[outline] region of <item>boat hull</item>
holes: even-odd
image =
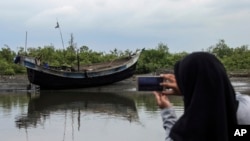
[[[72,89],[83,88],[101,86],[111,84],[116,82],[121,81],[130,77],[135,73],[136,65],[138,63],[134,63],[134,64],[127,68],[119,72],[107,75],[100,76],[96,77],[78,78],[74,78],[64,77],[56,75],[52,75],[45,72],[30,68],[27,68],[28,79],[32,84],[39,85],[41,90],[60,89]]]

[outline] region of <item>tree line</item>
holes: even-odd
[[[129,55],[134,52],[130,50],[121,51],[116,49],[116,48],[108,52],[100,52],[91,50],[88,46],[82,46],[79,48],[77,48],[72,36],[66,49],[57,49],[52,45],[41,47],[30,47],[26,50],[22,47],[20,47],[17,53],[11,49],[7,44],[3,46],[0,51],[0,75],[9,75],[22,74],[26,73],[26,69],[19,65],[13,63],[14,58],[17,54],[40,58],[41,61],[49,64],[52,66],[58,66],[62,65],[69,66],[77,66],[77,55],[79,58],[80,65],[86,65],[94,63],[99,63],[113,60],[117,58],[121,58]],[[188,54],[188,52],[171,53],[167,44],[159,43],[156,47],[147,49],[142,52],[140,57],[138,61],[136,72],[138,74],[142,74],[154,72],[160,69],[173,69],[174,64],[179,60]],[[228,72],[239,71],[250,72],[250,50],[248,49],[248,45],[244,45],[237,47],[230,47],[226,44],[224,40],[219,40],[219,42],[207,48],[202,50],[208,52],[212,53],[218,57],[224,65]]]

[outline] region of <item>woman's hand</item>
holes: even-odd
[[[154,91],[153,93],[155,96],[157,104],[159,107],[160,108],[162,109],[171,107],[172,105],[167,96],[164,94],[160,92]]]
[[[161,74],[160,76],[164,78],[164,82],[160,84],[166,88],[166,90],[162,91],[163,94],[170,95],[174,94],[177,95],[181,95],[181,93],[179,89],[176,81],[175,76],[174,74]]]
[[[161,74],[161,78],[162,77],[164,78],[164,82],[159,85],[161,85],[166,88],[166,89],[161,92],[154,91],[153,94],[154,94],[158,105],[161,109],[166,108],[168,108],[172,106],[172,105],[167,96],[168,95],[181,95],[181,94],[176,81],[175,76],[174,74]]]

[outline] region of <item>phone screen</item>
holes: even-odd
[[[145,77],[137,77],[137,91],[161,91],[163,90],[163,86],[162,86],[159,84],[163,82],[163,78],[162,77],[154,76],[150,77],[152,76],[147,76]]]

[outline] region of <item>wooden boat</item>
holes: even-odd
[[[130,77],[134,74],[136,67],[137,62],[139,58],[141,51],[136,51],[135,53],[129,56],[109,62],[89,65],[80,67],[78,66],[77,70],[70,67],[63,66],[59,67],[50,66],[46,64],[44,65],[40,65],[39,61],[34,58],[23,56],[17,56],[14,63],[19,63],[27,68],[27,73],[30,83],[40,86],[40,89],[72,89],[99,86],[110,84],[126,79]]]

